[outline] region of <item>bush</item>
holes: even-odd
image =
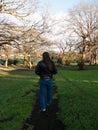
[[[3,65],[5,64],[5,60],[1,59],[0,60],[0,64]]]
[[[14,64],[14,60],[10,59],[8,59],[8,65]]]
[[[17,59],[17,64],[24,64],[24,60],[22,59]]]
[[[16,59],[12,60],[14,59],[9,59],[8,61],[8,65],[12,65],[11,64],[15,65],[19,64],[23,64],[25,62],[21,59]]]

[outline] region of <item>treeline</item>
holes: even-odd
[[[60,50],[52,56],[56,55],[57,62],[64,65],[70,65],[70,63],[74,62],[78,64],[80,70],[84,69],[85,62],[86,63],[93,64],[97,64],[98,60],[98,2],[93,1],[87,2],[82,1],[75,6],[70,10],[68,12],[67,16],[63,17],[61,20],[53,19],[50,14],[47,8],[43,5],[43,9],[42,6],[39,0],[35,1],[21,0],[22,1],[16,0],[18,1],[14,0],[6,1],[8,0],[3,0],[1,1],[0,2],[0,13],[3,17],[0,21],[0,55],[1,63],[3,59],[4,60],[5,60],[4,64],[7,68],[10,60],[11,63],[10,57],[13,56],[13,64],[17,64],[19,62],[16,62],[18,57],[19,58],[21,54],[22,56],[23,62],[25,66],[29,66],[29,68],[31,68],[35,61],[39,59],[40,59],[41,53],[46,50],[51,51],[50,48],[51,46],[56,45],[54,46]],[[12,19],[8,21],[5,16],[11,16]],[[53,40],[51,39],[51,35],[56,38]],[[57,30],[59,31],[55,31],[56,27],[61,28]],[[38,17],[36,20],[35,17],[35,13]],[[16,18],[17,20],[17,25],[15,22]]]

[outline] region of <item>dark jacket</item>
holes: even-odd
[[[43,61],[44,60],[40,61],[39,61],[35,69],[35,73],[40,76],[41,79],[52,79],[53,78],[53,74],[56,74],[57,72],[57,68],[56,67],[51,71],[48,69],[46,65]]]

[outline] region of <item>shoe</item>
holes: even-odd
[[[49,117],[49,114],[46,109],[42,109],[38,112],[41,114],[47,117]]]
[[[39,110],[39,113],[45,113],[46,111],[46,109],[43,109]]]
[[[47,111],[45,110],[47,109],[42,109],[43,112]]]

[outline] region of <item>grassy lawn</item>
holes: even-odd
[[[59,101],[60,113],[58,113],[59,119],[60,117],[66,126],[67,130],[98,130],[98,65],[97,67],[95,66],[86,68],[88,70],[80,71],[76,70],[69,67],[60,69],[59,72],[59,73],[56,78],[56,83],[58,87],[58,94],[60,98]]]
[[[55,84],[57,85],[57,89],[59,98],[59,106],[60,110],[58,114],[58,118],[60,118],[66,126],[66,130],[98,130],[98,66],[90,66],[92,67],[87,67],[86,70],[82,71],[78,71],[77,68],[70,67],[66,67],[58,68],[58,73],[55,77]],[[35,93],[39,88],[38,85],[38,76],[35,75],[33,71],[10,71],[8,72],[4,71],[0,71],[0,130],[21,130],[23,123],[27,117],[31,114],[32,108],[33,107],[36,100]]]
[[[0,75],[0,121],[0,130],[21,130],[22,125],[24,120],[31,114],[32,108],[33,105],[36,99],[35,98],[35,92],[37,88],[38,90],[38,85],[36,81],[37,81],[33,71],[18,71],[2,72],[1,70]]]

